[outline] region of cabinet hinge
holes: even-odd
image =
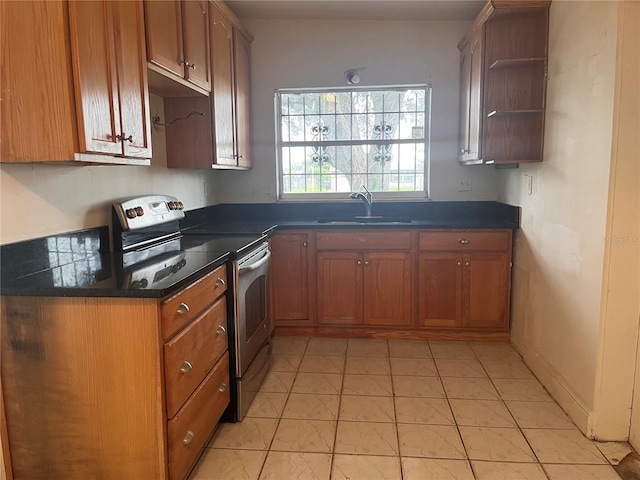
[[[544,77],[546,81],[548,78],[548,67],[549,66],[545,65],[544,70]]]

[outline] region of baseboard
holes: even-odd
[[[539,355],[528,347],[514,342],[513,344],[522,356],[525,362],[539,380],[557,402],[565,411],[581,431],[589,438],[593,438],[593,433],[591,423],[592,413],[576,395],[571,388],[566,382],[555,370],[550,364]]]

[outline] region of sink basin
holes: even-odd
[[[355,217],[348,219],[321,219],[316,222],[321,224],[342,225],[351,225],[374,224],[381,224],[385,225],[398,224],[408,224],[412,222],[412,220],[406,219],[400,219],[392,217],[377,216],[367,217],[364,216],[360,217]]]

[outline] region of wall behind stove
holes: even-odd
[[[166,169],[166,149],[164,129],[152,130],[153,154],[152,167],[39,164],[0,164],[0,244],[4,244],[69,231],[110,224],[110,204],[116,199],[150,193],[162,193],[179,197],[189,209],[198,208],[216,203],[213,188],[213,171]],[[151,114],[164,118],[164,106],[162,97],[151,95]]]

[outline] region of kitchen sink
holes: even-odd
[[[351,225],[374,224],[390,225],[395,224],[407,224],[412,223],[412,220],[406,219],[400,219],[392,217],[376,216],[367,217],[363,216],[361,217],[355,217],[347,219],[321,219],[316,222],[320,224],[343,225]]]

